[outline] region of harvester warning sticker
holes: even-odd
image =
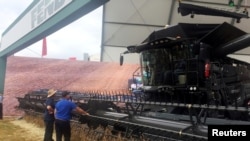
[[[249,141],[250,139],[250,125],[209,125],[208,128],[208,140],[210,141],[218,139],[236,139],[242,141]]]

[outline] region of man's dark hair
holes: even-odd
[[[62,93],[62,97],[65,97],[71,93],[68,91],[63,91]]]

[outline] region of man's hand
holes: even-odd
[[[48,104],[47,109],[49,114],[53,114],[54,113],[54,109],[49,105]]]
[[[91,114],[88,113],[86,112],[83,114],[81,115],[87,115],[87,116]]]

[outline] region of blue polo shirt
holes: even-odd
[[[64,99],[63,99],[59,101],[58,101],[55,106],[56,112],[56,116],[55,114],[56,119],[58,119],[68,121],[71,119],[72,111],[72,110],[76,109],[77,105],[76,107],[76,104],[68,100]]]

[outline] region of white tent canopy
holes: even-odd
[[[176,0],[127,0],[112,0],[104,5],[104,9],[102,47],[101,59],[105,62],[118,62],[120,54],[125,51],[127,46],[141,43],[148,35],[154,31],[164,28],[167,25],[174,25],[180,23],[221,23],[226,22],[233,25],[242,30],[250,34],[250,19],[246,18],[242,18],[238,24],[237,19],[228,17],[221,17],[204,15],[194,14],[194,18],[191,18],[191,15],[183,16],[178,12],[179,2]],[[246,10],[249,8],[247,0],[234,0],[234,7],[229,6],[229,0],[183,0],[180,2],[184,3],[207,7],[229,11],[235,11],[237,12]],[[247,61],[249,60],[250,48],[248,48],[240,51],[236,51],[237,55],[231,55],[231,57],[235,57],[240,60]],[[124,63],[138,63],[139,59],[138,54],[133,54],[125,57]]]

